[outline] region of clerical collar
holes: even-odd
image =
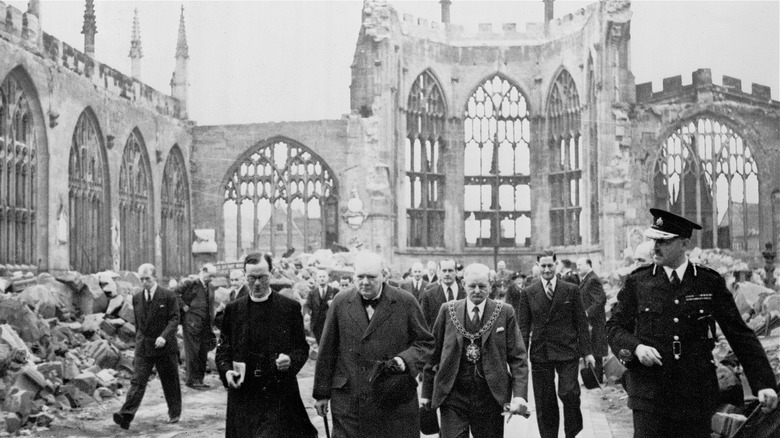
[[[684,262],[679,266],[677,268],[673,269],[667,266],[662,266],[669,280],[671,281],[673,271],[676,271],[680,281],[682,281],[685,273],[687,269],[689,262],[688,258],[686,257]]]
[[[259,299],[254,297],[250,292],[249,296],[250,300],[253,302],[262,302],[266,301],[271,297],[272,293],[272,291],[268,291],[270,292],[263,297]]]

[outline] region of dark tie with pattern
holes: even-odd
[[[553,299],[553,288],[552,283],[548,281],[547,284],[545,292],[548,299],[552,301]]]
[[[475,331],[479,330],[480,326],[480,321],[479,308],[475,305],[472,310],[473,312],[473,316],[471,321],[473,329]]]
[[[671,281],[672,285],[677,286],[679,286],[681,282],[681,281],[676,271],[673,271],[671,277]]]

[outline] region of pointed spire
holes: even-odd
[[[84,50],[85,54],[91,57],[94,57],[95,51],[95,34],[97,33],[96,22],[96,18],[94,6],[94,0],[86,0],[86,4],[83,25],[81,34],[84,34],[85,41]]]
[[[140,28],[139,17],[137,8],[134,8],[134,14],[133,23],[131,39],[131,45],[130,52],[128,56],[131,58],[143,58],[141,39],[140,34]]]
[[[140,35],[140,28],[138,10],[136,7],[134,13],[131,41],[131,48],[128,56],[131,58],[131,74],[133,78],[140,80],[141,68],[141,58],[143,57],[141,40]]]
[[[451,0],[440,0],[441,10],[441,22],[447,24],[451,23],[450,22],[450,12]]]
[[[181,8],[181,12],[178,33],[177,45],[176,50],[176,58],[182,57],[185,58],[189,58],[188,51],[188,47],[186,38],[186,34],[184,14],[184,8],[182,3]]]

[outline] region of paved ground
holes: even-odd
[[[50,429],[33,430],[31,435],[42,437],[110,437],[189,438],[211,438],[224,436],[224,423],[226,392],[215,375],[209,375],[205,381],[213,386],[208,391],[198,391],[182,386],[183,404],[182,422],[173,426],[166,424],[167,410],[159,382],[156,378],[149,384],[145,398],[135,420],[128,431],[123,431],[112,422],[111,413],[117,411],[125,397],[115,398],[78,410],[72,411],[57,419]],[[622,395],[609,388],[604,398],[599,390],[583,390],[582,405],[584,429],[577,438],[628,438],[633,435],[625,420],[626,409],[611,412],[613,399]],[[313,362],[309,361],[299,375],[299,382],[303,399],[313,423],[318,428],[321,437],[325,437],[323,421],[314,412],[311,390],[313,378]],[[528,419],[516,416],[511,419],[505,430],[505,437],[539,438],[535,416]],[[531,409],[535,410],[533,396],[529,395]]]

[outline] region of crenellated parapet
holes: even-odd
[[[399,14],[391,5],[375,2],[367,3],[368,7],[364,5],[363,22],[366,33],[381,39],[388,38],[391,33],[393,17],[397,17],[402,34],[416,39],[425,40],[457,46],[474,46],[487,44],[497,46],[534,45],[557,39],[581,31],[600,4],[595,3],[547,23],[482,23],[471,26],[456,24],[449,24],[418,17],[408,13]]]
[[[161,114],[181,119],[180,104],[178,100],[122,73],[110,66],[103,64],[71,46],[44,32],[42,56],[55,64],[61,70],[67,70],[91,82],[97,89],[153,109]]]
[[[771,99],[771,87],[752,82],[750,92],[742,91],[742,80],[724,75],[720,84],[714,83],[710,69],[705,68],[694,71],[691,76],[691,85],[682,85],[682,75],[664,78],[662,82],[662,89],[654,92],[652,81],[636,85],[636,98],[638,104],[652,104],[667,101],[698,101],[704,99],[712,101],[725,100],[731,100],[760,105],[765,105],[780,109],[780,102]]]
[[[0,36],[16,44],[36,53],[40,53],[39,38],[41,31],[40,25],[38,17],[31,12],[23,12],[17,8],[11,5],[7,5],[0,0]]]

